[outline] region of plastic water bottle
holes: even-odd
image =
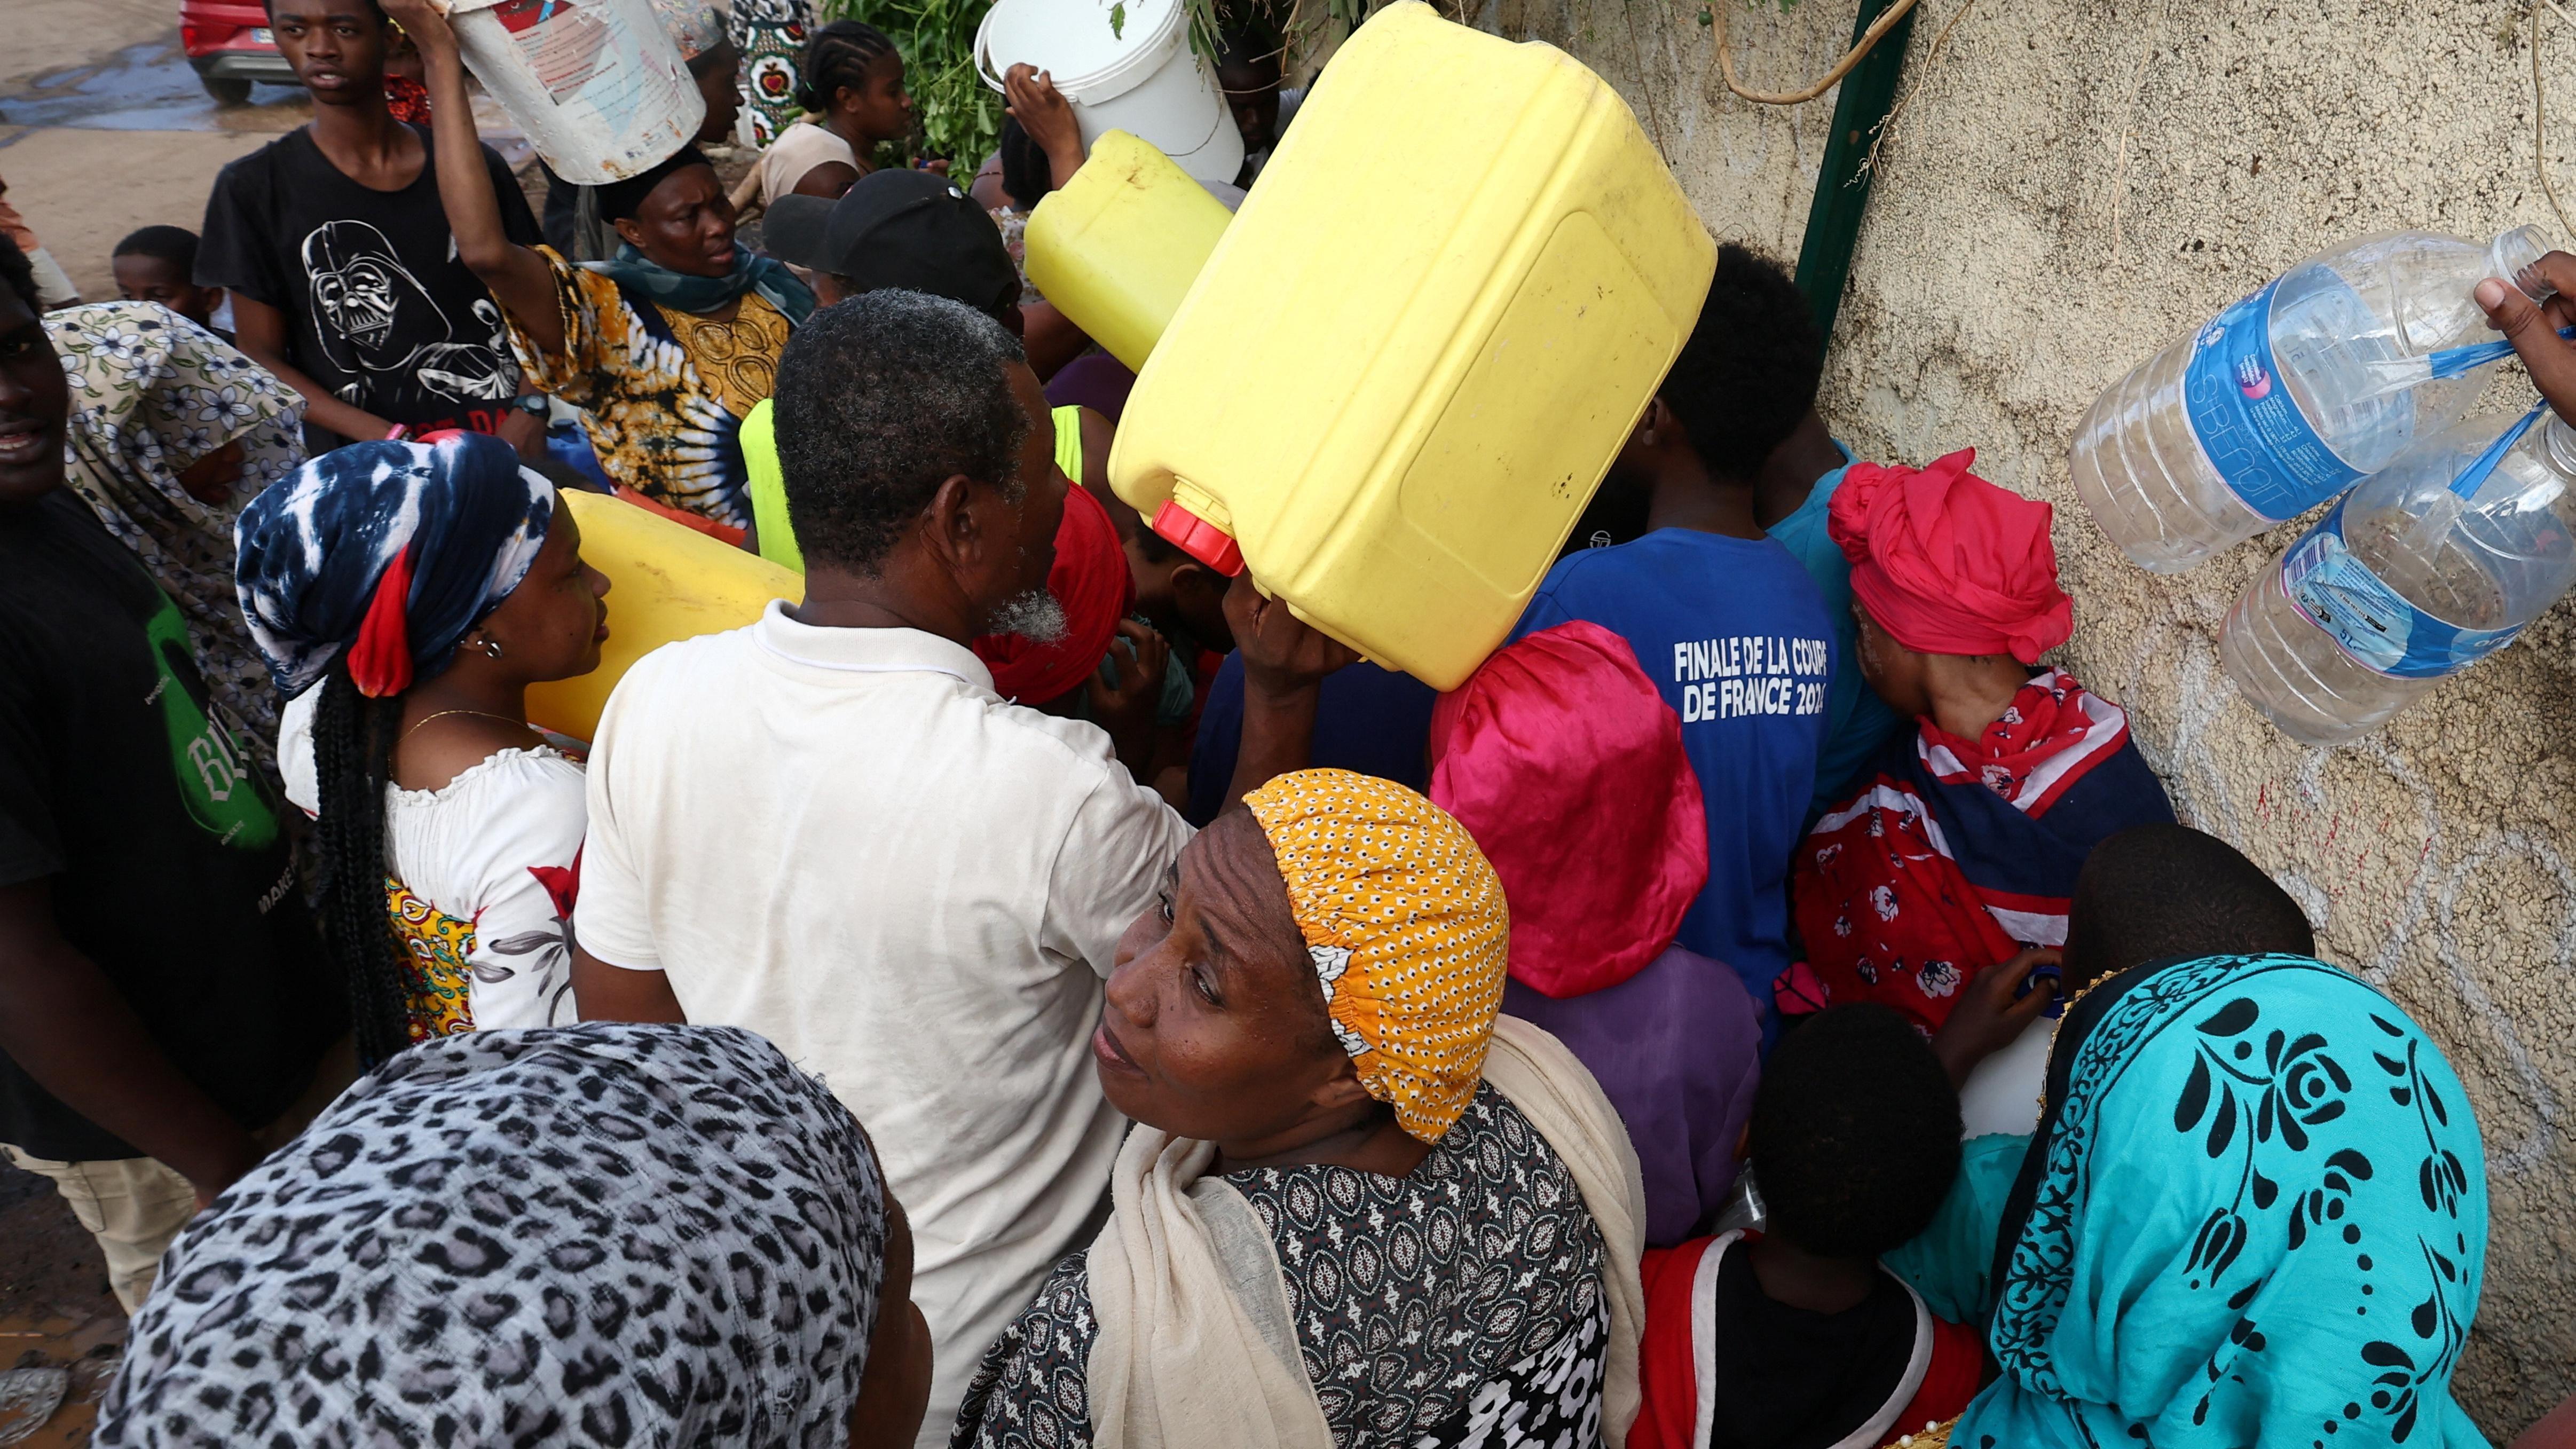
[[[2222,664],[2245,698],[2291,738],[2310,745],[2342,744],[2371,732],[2436,683],[2502,648],[2576,583],[2576,432],[2542,407],[2520,417],[2484,416],[2424,440],[2356,488],[2247,589],[2227,618],[2219,644]]]
[[[2371,238],[2304,262],[2128,374],[2099,397],[2076,433],[2069,464],[2077,491],[2104,532],[2142,568],[2174,573],[2336,496],[2422,438],[2460,421],[2482,387],[2479,370],[2511,352],[2488,328],[2472,289],[2487,276],[2506,277],[2544,301],[2549,291],[2528,269],[2548,248],[2537,227],[2506,232],[2489,246],[2421,231]]]

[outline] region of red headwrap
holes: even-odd
[[[972,649],[991,671],[997,694],[1032,705],[1055,699],[1082,685],[1106,658],[1119,621],[1133,604],[1133,583],[1122,544],[1107,509],[1082,486],[1068,486],[1047,588],[1064,608],[1068,626],[1062,640],[1042,646],[1016,635],[988,635],[973,640]]]
[[[1905,648],[1923,653],[1978,655],[2008,653],[2028,665],[2072,635],[2071,601],[2058,585],[2049,504],[2020,496],[1967,472],[1976,454],[1966,448],[1921,469],[1852,464],[1830,502],[1828,532],[1851,562],[1851,591],[1876,623]]]
[[[1429,796],[1467,828],[1503,883],[1510,914],[1508,974],[1549,997],[1579,996],[1617,985],[1648,965],[1671,945],[1683,915],[1706,882],[1708,839],[1701,790],[1683,747],[1678,719],[1623,638],[1591,622],[1574,621],[1535,633],[1498,652],[1435,707],[1428,744],[1434,763]]]

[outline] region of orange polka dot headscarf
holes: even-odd
[[[1369,1094],[1391,1105],[1404,1131],[1425,1142],[1437,1142],[1467,1107],[1476,1090],[1506,980],[1508,919],[1502,884],[1465,828],[1425,798],[1394,782],[1341,770],[1317,769],[1281,776],[1245,798],[1275,853],[1294,913],[1322,984],[1333,1028]]]

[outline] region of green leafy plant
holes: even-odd
[[[960,185],[995,147],[1003,117],[1003,98],[985,85],[976,71],[973,53],[975,33],[989,7],[989,0],[820,0],[821,19],[856,19],[886,32],[906,58],[906,85],[916,104],[916,119],[928,153],[948,157]]]

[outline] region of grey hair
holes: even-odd
[[[1025,360],[1020,344],[992,318],[953,300],[887,288],[815,312],[792,336],[779,360],[774,396],[775,436],[786,498],[800,551],[810,559],[872,573],[951,475],[989,484],[1017,504],[1025,492],[1016,464],[1029,424],[1010,386],[1008,368]]]

